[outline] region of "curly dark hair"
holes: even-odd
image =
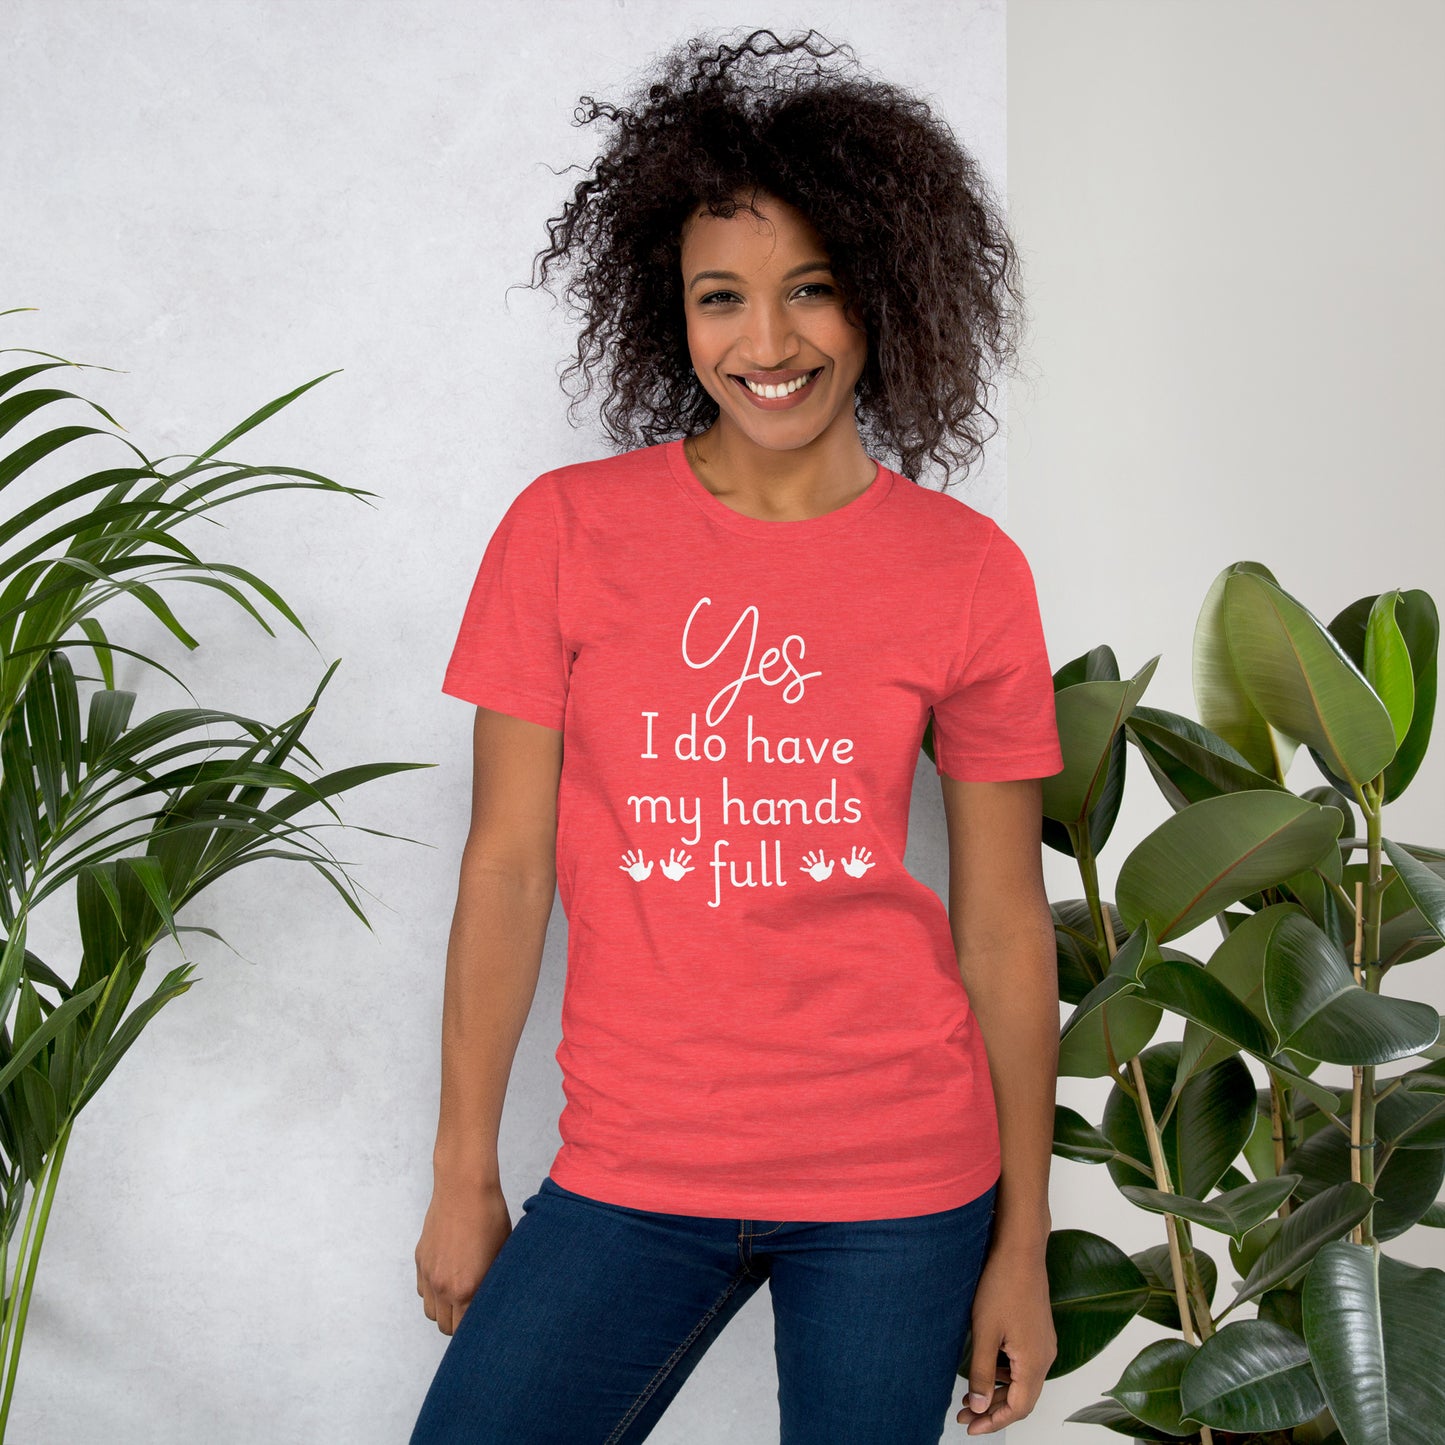
[[[616,445],[627,450],[697,433],[713,423],[719,410],[692,370],[687,340],[680,261],[682,224],[700,205],[725,218],[760,192],[786,201],[807,217],[824,241],[853,320],[864,327],[869,353],[855,395],[855,417],[865,449],[915,481],[926,461],[966,472],[998,425],[986,404],[986,367],[1014,360],[1022,319],[1017,258],[998,205],[977,163],[921,97],[876,78],[838,74],[822,62],[840,54],[858,64],[851,47],[834,45],[813,29],[787,40],[760,28],[733,46],[696,37],[663,54],[628,107],[582,96],[573,123],[611,122],[611,141],[547,227],[551,245],[533,259],[536,286],[561,264],[572,275],[563,293],[584,324],[562,381],[581,373],[583,385],[568,411],[592,391],[595,369],[606,378],[600,422]],[[995,424],[981,436],[979,414]]]

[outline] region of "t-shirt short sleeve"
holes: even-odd
[[[1052,679],[1032,572],[1020,547],[994,523],[964,627],[964,659],[952,677],[948,694],[932,704],[935,771],[963,781],[995,781],[1050,776],[1063,770]]]
[[[545,474],[528,485],[510,504],[485,547],[444,676],[442,692],[496,711],[560,730],[563,726],[569,673],[568,652],[560,631],[558,592],[558,543],[555,510]]]

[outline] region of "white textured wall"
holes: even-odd
[[[1162,653],[1144,703],[1196,716],[1189,670],[1193,628],[1207,586],[1233,560],[1257,559],[1324,621],[1357,597],[1399,586],[1424,588],[1445,607],[1445,430],[1442,426],[1445,220],[1445,96],[1438,79],[1445,10],[1428,0],[1374,4],[1228,0],[1012,0],[1008,12],[1008,170],[1011,219],[1027,265],[1033,308],[1032,379],[1011,389],[1008,525],[1033,560],[1055,668],[1098,644],[1112,644],[1126,677]],[[1159,1327],[1135,1320],[1101,1357],[1047,1387],[1033,1415],[1010,1433],[1012,1445],[1118,1438],[1063,1419],[1105,1391]],[[1055,1160],[1052,1192],[1054,1224],[1094,1229],[1132,1251],[1163,1240],[1161,1221],[1125,1206],[1102,1169]],[[1386,811],[1386,837],[1445,844],[1445,703],[1440,706],[1435,747],[1405,797]],[[1100,865],[1107,894],[1129,849],[1169,813],[1133,749],[1123,811]],[[1385,989],[1445,1007],[1440,953],[1391,972]],[[1418,1229],[1384,1247],[1411,1263],[1445,1265],[1441,1232]],[[1066,1078],[1059,1098],[1098,1121],[1106,1087]],[[1051,897],[1081,896],[1074,865],[1047,854]],[[1196,1230],[1220,1264],[1219,1305],[1233,1296],[1236,1276],[1220,1237]],[[1299,791],[1323,781],[1302,749],[1288,782]],[[1181,944],[1206,957],[1219,933],[1207,927]],[[1321,1079],[1348,1083],[1348,1070],[1325,1066]]]
[[[274,1445],[404,1441],[446,1341],[421,1310],[412,1255],[430,1192],[444,952],[467,813],[471,711],[438,688],[480,550],[509,499],[539,471],[607,450],[598,435],[569,429],[554,374],[571,336],[544,296],[516,290],[575,176],[552,172],[596,153],[593,135],[570,124],[579,94],[613,95],[652,51],[704,25],[814,26],[855,46],[866,66],[928,93],[1004,188],[1004,7],[999,3],[751,7],[692,3],[463,4],[456,0],[159,3],[7,0],[0,108],[0,306],[40,309],[0,320],[0,341],[121,369],[70,374],[61,382],[104,403],[150,456],[201,451],[257,407],[326,371],[344,367],[226,454],[308,468],[379,494],[372,500],[266,492],[181,533],[207,557],[251,566],[298,610],[316,646],[277,621],[275,639],[206,588],[173,586],[168,595],[202,645],[191,654],[128,600],[102,614],[114,636],[178,670],[200,702],[278,721],[304,706],[328,662],[344,659],[305,738],[326,769],[383,758],[434,764],[364,788],[340,805],[346,822],[417,839],[407,843],[331,828],[319,833],[365,890],[370,933],[317,873],[298,863],[260,862],[233,873],[198,899],[185,921],[217,928],[234,948],[184,934],[200,982],[162,1012],[79,1121],[68,1150],[34,1296],[8,1438],[20,1445]],[[770,1311],[764,1291],[715,1344],[652,1437],[663,1445],[764,1445],[778,1437]],[[504,1180],[515,1218],[554,1157],[562,1095],[555,1059],[566,934],[557,908],[537,1001],[517,1059],[502,1135]],[[914,813],[914,868],[942,888],[947,864],[935,776],[923,758]],[[68,899],[57,899],[30,941],[67,976],[75,971]],[[121,685],[139,689],[138,716],[189,701],[164,675],[120,659]],[[1005,458],[1001,434],[971,495],[997,511]],[[178,958],[165,944],[155,951],[147,991]],[[118,443],[93,455],[123,465]]]

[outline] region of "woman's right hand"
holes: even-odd
[[[426,1315],[448,1336],[453,1333],[481,1282],[512,1230],[512,1221],[500,1184],[479,1188],[437,1183],[425,1218],[423,1230],[415,1251],[418,1294],[423,1298]]]

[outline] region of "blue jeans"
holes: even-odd
[[[782,1445],[937,1445],[951,1412],[964,1402],[969,1361],[962,1358],[976,1286],[992,1237],[997,1181],[973,1201],[949,1210],[894,1219],[816,1222],[738,1220],[654,1212],[597,1201],[559,1186],[548,1175],[530,1198],[455,1329],[421,1408],[409,1445],[636,1445],[647,1437],[714,1339],[767,1279],[774,1316]]]

